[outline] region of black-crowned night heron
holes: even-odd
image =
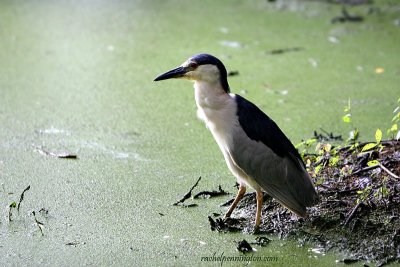
[[[184,78],[194,81],[195,98],[198,109],[198,116],[203,119],[214,137],[221,151],[230,170],[237,179],[240,186],[236,197],[226,214],[225,218],[229,217],[246,191],[246,185],[256,190],[257,207],[255,223],[255,229],[259,229],[263,197],[262,191],[264,191],[290,210],[301,217],[306,217],[307,213],[306,207],[310,207],[317,203],[319,199],[310,177],[298,152],[289,140],[275,123],[255,105],[239,95],[231,94],[227,79],[227,72],[222,62],[214,56],[207,54],[199,54],[190,58],[180,66],[157,77],[155,81],[173,78]]]

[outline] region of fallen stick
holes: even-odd
[[[378,167],[380,167],[378,163],[377,165],[370,166],[360,169],[359,169],[356,171],[348,175],[353,175],[364,172],[365,171],[377,168]]]
[[[203,196],[213,197],[225,195],[228,195],[229,193],[223,190],[220,184],[219,187],[218,191],[202,191],[193,196],[194,199],[199,198]]]
[[[186,200],[190,198],[192,196],[192,192],[193,190],[198,184],[201,179],[201,176],[200,176],[194,185],[190,188],[189,192],[184,195],[181,199],[173,204],[175,206],[176,206],[181,203],[182,203]]]
[[[21,202],[23,201],[25,192],[29,190],[30,189],[30,185],[26,188],[25,188],[20,196],[20,198],[19,202],[17,206],[17,211],[19,212]]]
[[[391,176],[395,178],[399,179],[400,177],[396,175],[388,169],[381,163],[379,163],[379,167],[386,172]]]
[[[63,152],[55,153],[42,149],[44,148],[36,147],[36,149],[40,154],[44,155],[58,158],[71,159],[76,159],[79,157],[75,154],[70,153],[66,152]]]
[[[43,237],[44,235],[42,228],[43,226],[44,228],[44,224],[41,222],[37,220],[35,211],[32,211],[32,214],[34,217],[35,222],[40,231]]]
[[[353,219],[356,214],[359,207],[362,207],[363,203],[361,202],[359,202],[351,211],[347,218],[346,219],[344,224],[345,226]]]

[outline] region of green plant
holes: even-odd
[[[327,143],[318,143],[316,146],[315,150],[317,155],[314,159],[314,166],[315,166],[313,174],[314,177],[319,174],[321,170],[327,166],[334,167],[338,165],[340,158],[338,154],[338,150],[341,146],[335,147],[331,144]],[[316,186],[324,182],[323,178],[321,178],[316,182]]]
[[[17,203],[15,201],[13,202],[9,205],[9,210],[8,217],[10,223],[12,220],[12,209],[15,209],[17,207]]]
[[[392,119],[392,126],[387,131],[387,136],[392,139],[399,140],[400,138],[400,130],[398,124],[400,121],[400,97],[397,101],[397,107],[393,110],[394,115]]]
[[[372,187],[373,186],[370,185],[366,186],[366,187],[362,189],[357,191],[358,197],[356,201],[357,203],[358,204],[365,201],[366,200],[367,200],[372,191]]]
[[[346,142],[347,144],[351,144],[352,146],[352,148],[354,148],[358,147],[358,145],[357,141],[359,137],[359,133],[358,129],[354,127],[352,118],[351,101],[349,98],[347,106],[344,107],[344,116],[342,116],[342,120],[344,123],[348,123],[351,124],[351,129],[352,129],[349,133],[349,137]]]
[[[381,148],[383,147],[380,143],[382,139],[382,131],[379,129],[377,129],[375,133],[375,143],[368,143],[362,147],[361,152],[369,151],[370,150],[374,148]]]
[[[296,145],[295,146],[296,149],[300,149],[301,147],[303,148],[299,153],[303,159],[304,161],[305,159],[304,157],[307,152],[308,154],[308,149],[310,148],[312,144],[316,143],[317,139],[313,138],[311,138],[307,140],[301,142]]]
[[[382,186],[375,190],[374,194],[374,198],[378,200],[383,200],[387,198],[389,194],[389,190],[387,186],[388,177],[384,177],[382,182]]]

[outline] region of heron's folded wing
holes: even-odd
[[[257,141],[261,142],[273,151],[277,156],[284,157],[286,156],[292,159],[295,164],[301,169],[305,167],[301,157],[290,141],[272,119],[271,119],[255,105],[239,95],[235,95],[235,99],[238,106],[237,109],[237,115],[240,126],[251,140]]]
[[[234,163],[253,179],[269,194],[281,203],[301,216],[305,216],[307,206],[311,206],[317,202],[318,198],[309,175],[306,171],[302,160],[296,149],[273,121],[253,104],[241,97],[237,96],[238,110],[238,123],[233,131],[232,146],[229,152]]]

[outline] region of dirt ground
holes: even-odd
[[[400,262],[400,185],[398,175],[400,171],[400,141],[386,141],[381,143],[383,148],[360,153],[356,153],[349,147],[342,148],[337,151],[338,161],[334,167],[324,163],[315,179],[321,200],[319,204],[309,209],[308,219],[300,219],[266,195],[264,199],[263,212],[263,220],[259,233],[273,234],[285,239],[297,239],[302,245],[306,243],[316,245],[326,251],[333,249],[346,254],[345,263],[350,263],[358,261],[366,261],[380,266],[393,262]],[[255,193],[248,193],[241,201],[230,219],[223,221],[220,214],[214,214],[209,217],[211,229],[224,232],[237,231],[251,232],[254,222],[256,207]],[[311,173],[315,171],[315,167],[322,162],[308,166]],[[377,160],[380,164],[367,166],[373,160]],[[325,158],[327,164],[332,155],[328,153]],[[229,206],[233,199],[221,205]],[[311,155],[305,155],[306,160]]]

